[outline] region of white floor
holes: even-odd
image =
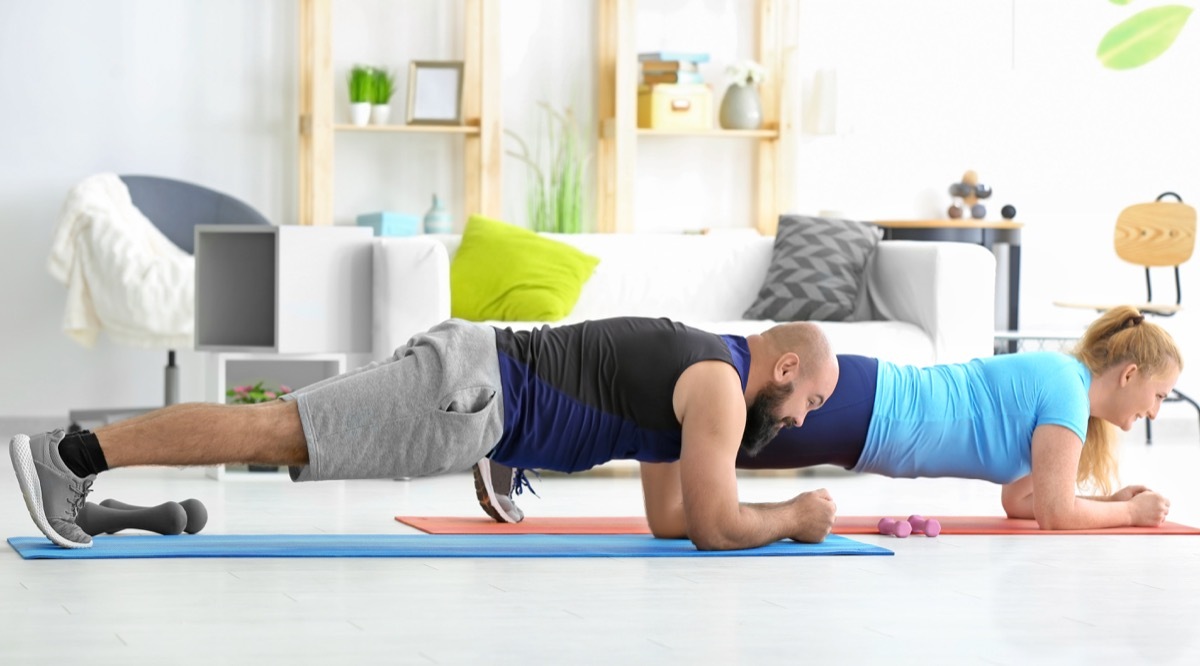
[[[1200,663],[1200,536],[957,536],[894,538],[870,535],[861,539],[894,549],[895,557],[608,559],[171,559],[115,561],[23,561],[8,547],[0,547],[0,664],[186,664],[483,664],[773,663],[1119,664]],[[408,482],[342,482],[301,485],[272,480],[215,482],[196,470],[136,469],[103,474],[92,496],[142,504],[198,497],[211,511],[206,533],[411,533],[391,518],[396,514],[476,515],[469,475]],[[832,475],[743,478],[743,500],[779,500],[806,489],[828,487],[845,515],[999,514],[998,489],[986,483],[951,480],[904,480]],[[1193,424],[1145,448],[1137,429],[1122,447],[1123,479],[1161,489],[1173,500],[1172,520],[1200,526],[1200,440]],[[525,496],[521,503],[531,515],[639,515],[639,481],[630,475],[543,478],[535,485],[542,499]],[[0,473],[0,530],[4,537],[36,534],[7,463]]]

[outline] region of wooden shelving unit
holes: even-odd
[[[476,135],[480,133],[480,128],[475,126],[428,126],[406,125],[373,125],[359,126],[348,124],[335,124],[334,130],[340,132],[388,132],[411,133],[442,133]]]
[[[499,67],[498,0],[464,0],[463,109],[464,124],[460,126],[426,126],[390,125],[361,127],[334,122],[334,96],[343,89],[335,84],[332,48],[333,0],[300,0],[300,69],[299,224],[304,225],[328,225],[333,223],[333,174],[335,137],[338,132],[419,133],[464,136],[465,198],[462,211],[499,217],[502,213],[501,173],[502,137]]]
[[[632,232],[637,143],[640,139],[658,137],[731,138],[755,141],[754,208],[748,215],[762,234],[775,234],[779,212],[784,208],[779,179],[778,144],[794,130],[789,122],[782,122],[780,86],[783,67],[783,23],[780,19],[781,9],[795,0],[756,0],[757,61],[767,69],[767,79],[759,88],[763,111],[763,130],[673,130],[639,129],[637,125],[637,100],[638,66],[635,39],[636,0],[598,0],[598,102],[600,123],[597,151],[597,213],[599,230],[603,232]]]
[[[778,139],[779,134],[778,130],[769,129],[749,130],[728,130],[724,129],[686,130],[658,129],[638,128],[636,133],[640,136],[692,136],[712,138],[752,138],[774,140]]]

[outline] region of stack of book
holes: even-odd
[[[699,69],[699,64],[708,62],[710,56],[706,53],[658,52],[645,52],[638,55],[642,73],[642,84],[650,86],[660,84],[704,85],[704,81]]]

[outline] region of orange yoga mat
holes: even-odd
[[[395,516],[397,521],[431,534],[644,534],[649,532],[645,518],[640,516],[618,517],[528,517],[519,524],[503,524],[484,517],[415,516]],[[1156,528],[1135,527],[1061,531],[1040,530],[1034,520],[1023,520],[992,516],[930,516],[938,519],[942,526],[942,535],[999,535],[1003,534],[1076,535],[1200,535],[1200,529],[1170,522]],[[838,534],[875,534],[880,517],[860,516],[839,516],[832,532]]]
[[[927,516],[938,520],[942,527],[941,534],[974,535],[1131,535],[1200,535],[1200,529],[1169,522],[1155,528],[1143,527],[1128,527],[1078,530],[1040,530],[1033,519],[1013,519],[996,516]],[[852,516],[838,516],[833,532],[839,534],[877,534],[880,517]],[[893,516],[897,519],[904,519],[908,516]]]

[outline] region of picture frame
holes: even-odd
[[[463,76],[463,61],[411,61],[409,70],[408,85],[407,123],[413,125],[461,125],[463,121],[462,100]]]

